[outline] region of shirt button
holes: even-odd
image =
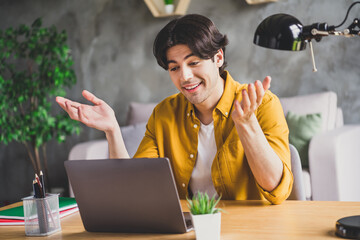
[[[228,114],[228,112],[225,112],[226,117]]]
[[[192,154],[190,154],[190,158],[193,158],[195,156]]]
[[[194,124],[193,127],[196,128],[199,126],[196,124]]]
[[[187,113],[188,118],[190,115],[190,113]]]
[[[185,189],[186,185],[185,183],[184,183],[182,183],[182,187],[184,187]]]

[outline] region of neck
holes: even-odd
[[[205,125],[206,125],[210,124],[213,120],[212,114],[212,110],[202,111],[198,110],[195,106],[195,113],[197,117],[200,121],[202,123]]]
[[[214,91],[210,97],[203,102],[198,104],[195,104],[195,113],[197,117],[202,123],[206,125],[210,124],[213,120],[213,116],[212,115],[213,111],[220,100],[224,90],[225,81],[219,75],[219,80],[217,85],[214,90]]]

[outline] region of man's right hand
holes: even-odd
[[[56,97],[56,102],[67,112],[71,119],[77,120],[90,127],[103,131],[107,133],[113,132],[118,126],[114,111],[107,103],[102,100],[98,98],[93,94],[88,91],[84,90],[82,93],[83,97],[94,104],[94,105],[81,104],[62,97]]]
[[[56,97],[56,101],[68,114],[70,118],[81,122],[88,126],[105,132],[109,147],[109,158],[129,158],[129,155],[126,149],[118,123],[116,119],[115,114],[112,108],[106,103],[88,91],[84,90],[82,93],[83,97],[94,104],[94,105],[81,104],[62,97]]]

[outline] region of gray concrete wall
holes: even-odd
[[[142,102],[159,101],[176,91],[166,72],[158,66],[152,54],[152,46],[156,33],[168,22],[170,18],[154,18],[142,0],[66,0],[58,1],[0,0],[0,28],[3,29],[23,23],[31,24],[38,17],[43,17],[43,26],[55,25],[59,30],[65,29],[69,36],[68,40],[75,62],[75,69],[78,80],[77,84],[68,93],[68,97],[82,102],[81,94],[82,88],[91,91],[114,107],[120,125],[125,124],[127,107],[130,101],[138,101]],[[228,69],[236,80],[243,82],[252,82],[270,74],[273,78],[271,90],[279,96],[291,96],[332,90],[338,94],[338,105],[343,108],[345,124],[360,123],[360,98],[358,94],[360,90],[360,69],[359,65],[360,38],[329,37],[314,45],[317,64],[319,72],[313,74],[309,50],[295,53],[270,50],[258,47],[252,44],[254,31],[261,20],[270,15],[281,12],[295,15],[304,25],[316,22],[326,22],[332,25],[339,24],[345,16],[347,8],[353,1],[347,0],[343,1],[335,0],[320,1],[304,0],[280,0],[276,3],[272,3],[253,6],[247,5],[244,0],[192,0],[187,13],[199,13],[210,17],[222,32],[228,35],[230,42],[227,51]],[[17,201],[31,192],[32,170],[25,151],[19,143],[13,143],[6,146],[0,143],[0,200]],[[55,142],[50,142],[48,150],[52,186],[67,188],[67,181],[63,165],[72,146],[78,142],[105,137],[102,132],[84,128],[80,136],[70,136],[65,143],[60,145]],[[360,17],[360,4],[353,8],[349,18]]]

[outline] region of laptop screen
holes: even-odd
[[[65,167],[77,201],[80,213],[84,226],[87,231],[101,232],[151,232],[174,233],[183,233],[187,231],[173,175],[168,158],[135,158],[133,159],[72,160],[65,162]]]

